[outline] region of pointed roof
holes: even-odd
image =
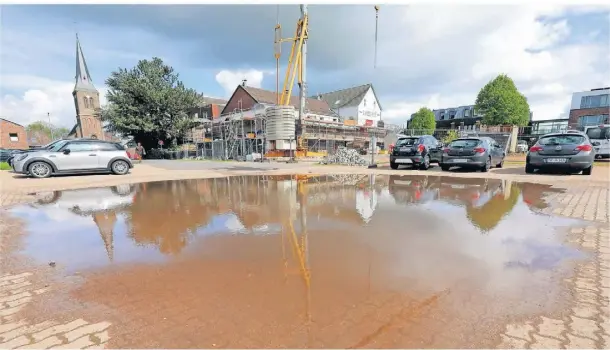
[[[333,109],[349,107],[358,106],[362,100],[369,89],[373,89],[373,93],[378,100],[378,99],[371,83],[326,93],[310,97],[313,98],[318,98],[318,97],[322,100],[326,101],[329,106]],[[379,108],[381,109],[380,103],[378,102]]]
[[[113,228],[117,220],[115,211],[103,212],[95,212],[93,215],[93,219],[98,227],[100,235],[103,241],[108,257],[112,263],[114,255],[113,232]]]
[[[85,59],[79,39],[77,33],[76,40],[76,69],[75,84],[74,91],[84,91],[97,92],[97,90],[94,86]]]

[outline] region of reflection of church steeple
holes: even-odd
[[[116,222],[116,213],[113,211],[101,211],[93,214],[93,219],[98,227],[100,234],[105,246],[106,251],[110,261],[113,261],[113,229]]]

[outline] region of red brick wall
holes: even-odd
[[[570,110],[569,119],[568,123],[569,127],[574,128],[578,127],[578,123],[579,117],[583,116],[592,115],[608,115],[610,112],[610,108],[606,107],[600,108],[592,108],[578,109]]]
[[[240,108],[244,110],[247,110],[253,107],[256,102],[244,89],[238,88],[234,94],[228,102],[222,112],[223,114],[227,114],[234,111],[235,109]],[[240,98],[242,102],[239,103]]]
[[[0,148],[11,149],[27,149],[29,148],[27,139],[27,135],[23,126],[8,122],[4,120],[0,120]],[[16,133],[18,137],[18,142],[11,141],[10,136],[11,133]]]

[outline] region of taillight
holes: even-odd
[[[476,147],[475,149],[474,147],[474,152],[477,153],[485,153],[485,148],[480,147]]]
[[[541,146],[535,145],[533,146],[528,150],[531,152],[537,152],[543,150],[543,148]]]
[[[443,150],[444,153],[449,153],[449,150],[451,150],[447,147],[446,146]]]
[[[422,146],[421,143],[418,147],[418,152],[422,153],[422,151],[423,153],[425,148],[423,144]]]
[[[592,149],[591,145],[587,144],[583,145],[580,145],[575,148],[575,149],[579,151],[583,151],[587,152],[592,150]]]

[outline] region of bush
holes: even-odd
[[[446,145],[455,140],[459,138],[459,135],[457,130],[449,130],[449,132],[441,139],[442,143]]]
[[[10,165],[6,162],[0,162],[0,170],[11,170],[11,169]]]

